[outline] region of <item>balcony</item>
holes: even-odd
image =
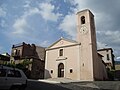
[[[10,55],[16,59],[20,59],[20,54],[18,53],[12,53],[12,55]]]

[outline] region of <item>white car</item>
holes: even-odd
[[[15,68],[13,68],[5,66],[0,65],[0,90],[3,89],[17,90],[21,90],[25,89],[25,88],[27,85],[27,78],[25,74],[24,74],[22,70]]]

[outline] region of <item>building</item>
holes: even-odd
[[[10,55],[7,53],[3,54],[0,54],[0,64],[6,64],[10,62]]]
[[[116,80],[120,80],[120,61],[115,61],[115,78]]]
[[[99,80],[103,80],[107,79],[107,75],[106,71],[105,64],[102,60],[102,55],[101,55],[97,53],[96,38],[95,25],[94,20],[94,16],[91,12],[91,11],[87,9],[82,11],[81,11],[76,14],[77,18],[77,39],[76,41],[63,38],[61,38],[46,49],[46,53],[45,70],[45,78],[59,78],[63,77],[64,78],[68,78],[73,80],[90,81]]]
[[[34,44],[27,44],[23,42],[24,43],[13,45],[11,55],[12,56],[11,59],[11,63],[19,64],[26,60],[29,60],[31,63],[25,68],[29,68],[27,69],[30,70],[31,74],[30,73],[30,78],[39,79],[37,78],[42,78],[44,77],[44,73],[45,59],[45,48],[38,46],[37,46]]]
[[[114,56],[112,48],[106,48],[102,49],[99,49],[98,52],[100,54],[103,56],[102,59],[106,64],[108,69],[109,67],[110,71],[111,69],[115,69],[115,65]]]

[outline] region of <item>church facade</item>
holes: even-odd
[[[96,36],[94,18],[94,16],[90,10],[86,9],[86,10],[81,11],[76,14],[77,18],[77,39],[76,41],[68,39],[62,38],[61,38],[46,49],[46,53],[45,70],[45,79],[50,78],[59,78],[63,77],[64,78],[68,78],[74,80],[88,81],[101,80],[107,79],[107,75],[104,62],[102,60],[102,55],[101,55],[97,53]]]

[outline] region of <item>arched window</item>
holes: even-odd
[[[59,56],[63,56],[63,49],[60,49],[59,52]]]
[[[85,24],[85,16],[82,16],[81,19],[81,24]]]

